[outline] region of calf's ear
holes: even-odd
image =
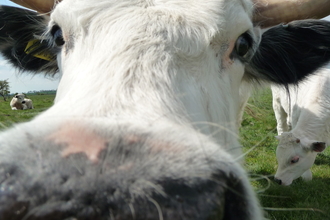
[[[264,80],[283,85],[295,84],[304,78],[329,62],[330,58],[330,22],[322,20],[309,19],[309,20],[294,21],[284,25],[278,25],[268,30],[262,35],[262,39],[256,53],[246,67],[247,79],[258,80]]]
[[[304,139],[301,139],[301,145],[308,151],[321,152],[323,152],[324,151],[326,147],[326,143],[325,142],[321,142],[313,140],[310,140],[306,138],[302,138]]]
[[[0,52],[9,62],[22,71],[28,71],[36,73],[43,72],[47,74],[55,74],[58,70],[56,59],[56,51],[50,47],[46,39],[41,39],[47,27],[48,20],[48,16],[40,15],[33,11],[7,6],[0,6]]]
[[[316,152],[322,152],[324,151],[326,147],[326,143],[324,142],[313,142],[311,146],[312,150]]]

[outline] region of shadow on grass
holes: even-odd
[[[322,154],[318,154],[314,163],[316,165],[326,165],[330,166],[330,156],[328,155]],[[330,191],[330,186],[329,189]]]

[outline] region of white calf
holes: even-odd
[[[312,174],[310,170],[315,160],[317,153],[322,152],[326,146],[330,144],[330,70],[324,68],[297,86],[289,86],[288,90],[282,87],[272,86],[273,102],[273,107],[277,121],[277,125],[278,135],[276,138],[280,141],[276,151],[278,163],[278,167],[275,178],[281,185],[290,185],[293,180],[301,176],[306,180],[312,180]]]
[[[29,99],[25,98],[24,94],[18,94],[14,96],[11,101],[10,104],[12,110],[20,110],[33,109],[33,104],[31,99]]]

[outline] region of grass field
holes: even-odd
[[[253,185],[258,193],[261,202],[267,213],[267,218],[273,220],[330,220],[330,146],[325,153],[319,155],[312,170],[314,179],[310,182],[304,182],[298,179],[290,186],[286,187],[275,184],[272,180],[274,174],[276,170],[276,163],[275,151],[277,143],[274,137],[276,134],[276,123],[271,104],[271,95],[270,90],[265,90],[253,96],[250,100],[246,110],[242,124],[241,133],[241,141],[247,154],[246,157],[246,168],[250,171]],[[0,99],[0,130],[9,127],[15,123],[27,121],[48,108],[53,104],[54,95],[36,95],[28,97],[33,100],[35,109],[22,111],[12,111],[9,105],[9,101],[5,102]]]

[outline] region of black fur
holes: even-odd
[[[285,25],[279,25],[272,28],[267,31],[262,35],[262,39],[260,45],[251,61],[247,66],[246,71],[252,79],[257,80],[262,79],[271,81],[274,83],[288,85],[286,84],[297,83],[311,73],[328,63],[330,59],[330,22],[321,20],[315,20],[311,19],[309,20],[294,21]]]
[[[44,72],[50,74],[55,74],[58,70],[56,59],[56,51],[55,51],[49,47],[47,39],[45,41],[41,38],[47,27],[47,17],[39,15],[36,13],[28,10],[6,6],[0,6],[0,50],[1,54],[15,66],[21,70],[35,72],[35,73]],[[29,54],[25,52],[26,47],[29,41],[34,39],[37,40]],[[35,57],[34,55],[39,53],[47,53],[51,59],[50,61]]]

